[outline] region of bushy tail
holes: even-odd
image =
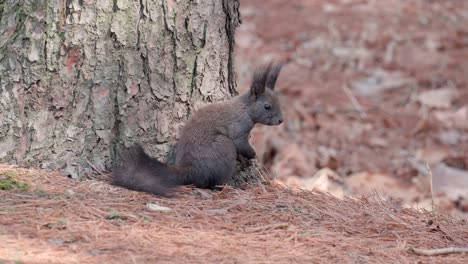
[[[183,184],[187,173],[186,170],[172,166],[167,165],[146,154],[140,145],[135,145],[123,154],[120,164],[114,167],[112,171],[112,183],[119,186],[138,191],[142,191],[152,193],[157,195],[166,196],[170,194],[175,186]]]

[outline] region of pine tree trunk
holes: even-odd
[[[109,169],[114,158],[123,145],[128,146],[140,141],[154,156],[165,157],[176,140],[179,128],[199,104],[209,101],[218,101],[236,94],[232,59],[234,30],[239,23],[238,0],[215,0],[211,1],[169,0],[152,1],[144,0],[119,0],[109,1],[81,0],[5,0],[0,6],[0,161],[61,171],[73,177],[92,174],[91,164],[99,170]]]

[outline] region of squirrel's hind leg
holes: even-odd
[[[204,151],[204,156],[198,156],[193,165],[195,165],[198,176],[196,178],[194,183],[196,187],[213,189],[218,185],[223,185],[230,181],[235,171],[237,152],[234,143],[230,139],[220,134],[207,148],[211,151]]]

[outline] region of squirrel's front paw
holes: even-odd
[[[249,160],[254,159],[256,156],[256,152],[254,150],[250,150],[252,151],[249,151],[245,153],[242,154],[243,157]]]

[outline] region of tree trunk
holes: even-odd
[[[123,145],[128,146],[140,141],[155,157],[165,157],[176,140],[179,128],[199,104],[209,101],[218,101],[236,94],[233,67],[233,33],[239,23],[238,0],[215,0],[211,1],[169,0],[152,1],[144,0],[122,0],[106,1],[84,0],[7,0],[0,5],[0,161],[15,163],[25,166],[38,166],[52,170],[60,169],[69,176],[76,177],[92,174],[91,165],[100,170],[108,170],[115,155]]]

